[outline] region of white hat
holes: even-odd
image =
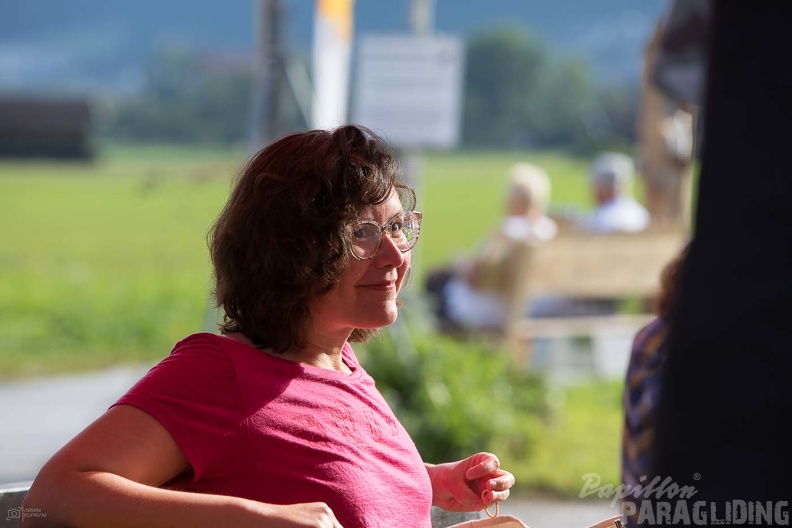
[[[597,156],[592,163],[590,174],[593,182],[595,186],[604,188],[625,190],[630,186],[634,178],[634,164],[632,158],[626,154],[615,152],[606,152]]]

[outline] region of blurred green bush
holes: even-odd
[[[483,342],[457,340],[428,331],[408,335],[405,325],[396,325],[363,347],[357,346],[362,363],[376,381],[377,386],[412,437],[425,461],[435,463],[461,459],[480,451],[489,451],[497,454],[504,466],[512,467],[531,458],[542,429],[542,422],[549,412],[547,404],[547,386],[542,378],[515,368],[509,357],[494,350]]]

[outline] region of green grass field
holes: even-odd
[[[123,148],[107,148],[95,163],[0,162],[0,220],[4,226],[0,253],[0,376],[6,377],[95,367],[124,361],[154,360],[166,353],[175,336],[202,328],[207,311],[210,280],[205,234],[228,194],[230,180],[244,160],[243,152],[150,147]],[[526,156],[516,153],[446,153],[426,155],[417,191],[426,218],[416,253],[416,285],[423,271],[471,249],[500,218],[506,171],[513,162],[526,159],[546,167],[553,180],[553,205],[588,206],[584,161],[553,154]]]
[[[90,369],[127,362],[154,362],[167,354],[174,342],[185,334],[205,328],[209,305],[210,272],[205,235],[228,194],[231,179],[244,160],[244,153],[222,150],[119,146],[103,148],[101,157],[92,164],[0,161],[0,379]],[[554,153],[533,154],[482,152],[426,154],[417,191],[425,219],[415,259],[418,270],[411,287],[416,289],[422,271],[469,250],[501,217],[505,177],[510,164],[528,160],[546,168],[553,182],[553,207],[589,207],[585,160]],[[618,383],[591,388],[577,388],[564,393],[556,421],[548,425],[541,442],[541,456],[520,469],[522,489],[540,489],[574,496],[582,485],[581,474],[600,471],[604,482],[615,482],[618,460],[620,413]]]
[[[199,152],[166,153],[160,149],[114,152],[92,165],[52,163],[3,163],[0,167],[0,220],[4,226],[0,254],[0,367],[3,377],[97,367],[124,361],[152,360],[163,355],[175,335],[200,328],[206,310],[210,276],[204,234],[226,195],[231,159],[227,153],[211,155]]]
[[[529,468],[518,467],[521,482],[526,484],[518,486],[518,494],[523,490],[527,494],[545,493],[565,498],[577,498],[584,483],[583,475],[594,473],[599,475],[602,483],[617,486],[621,482],[620,469],[621,465],[622,399],[623,382],[619,381],[603,381],[555,390],[551,396],[556,402],[557,407],[553,421],[547,424],[540,438],[535,455],[529,462]]]

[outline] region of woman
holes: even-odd
[[[430,526],[431,504],[453,511],[474,511],[507,498],[514,480],[493,455],[482,452],[460,462],[424,465],[415,447],[356,358],[348,342],[362,342],[397,318],[397,296],[409,269],[412,249],[418,238],[422,214],[412,211],[414,192],[398,180],[396,160],[379,138],[359,127],[347,126],[331,131],[313,131],[285,136],[257,153],[244,168],[209,237],[216,284],[215,299],[224,312],[220,335],[201,333],[188,336],[99,419],[53,456],[36,477],[24,505],[47,513],[40,525],[99,526],[256,526],[281,527]]]

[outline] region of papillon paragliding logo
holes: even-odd
[[[620,509],[624,517],[631,521],[627,524],[650,525],[717,525],[721,524],[740,525],[777,525],[788,526],[790,522],[789,501],[761,501],[731,500],[720,503],[692,499],[698,492],[694,486],[680,486],[669,477],[663,478],[658,476],[650,480],[645,476],[639,477],[639,483],[632,485],[618,484],[620,485],[603,484],[599,475],[593,472],[582,476],[585,482],[579,496],[582,498],[594,495],[600,498],[611,498],[611,507]],[[693,478],[698,481],[702,476],[696,473]]]

